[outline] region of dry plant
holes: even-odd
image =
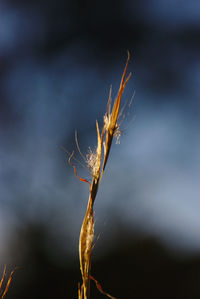
[[[9,276],[7,283],[3,292],[1,296],[1,299],[4,299],[8,291],[13,275],[15,271],[16,270],[12,270]],[[5,280],[6,274],[6,266],[5,264],[2,277],[0,283],[0,291],[2,291],[2,287]]]
[[[102,290],[100,283],[90,275],[91,267],[91,259],[93,246],[94,232],[94,214],[93,207],[97,192],[106,166],[112,143],[114,136],[119,137],[120,133],[119,112],[122,94],[131,75],[131,73],[126,77],[126,72],[130,56],[129,51],[127,59],[117,96],[111,110],[111,88],[107,105],[107,110],[104,116],[103,127],[100,134],[99,124],[96,120],[97,140],[97,146],[95,151],[89,150],[89,154],[84,158],[90,170],[92,178],[92,183],[78,176],[75,166],[72,164],[71,160],[73,156],[73,152],[70,156],[69,163],[73,168],[76,175],[80,180],[89,184],[89,196],[87,208],[80,232],[79,243],[79,252],[80,266],[83,284],[78,288],[78,299],[89,299],[90,295],[90,280],[92,279],[96,284],[99,291],[110,298],[117,299]],[[76,140],[77,147],[80,153],[80,149],[78,144],[77,135]]]

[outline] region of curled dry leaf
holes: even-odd
[[[117,299],[117,298],[112,296],[103,290],[102,286],[101,285],[95,278],[90,275],[90,278],[95,282],[96,286],[99,291],[100,292],[104,295],[105,295],[110,298],[113,299]]]

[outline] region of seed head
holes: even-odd
[[[92,150],[89,146],[88,153],[86,156],[86,162],[91,172],[91,174],[93,177],[97,177],[98,171],[98,160],[97,153],[96,151],[92,151]]]

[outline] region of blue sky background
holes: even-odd
[[[59,258],[67,253],[77,255],[78,237],[88,198],[88,186],[78,181],[67,163],[67,156],[61,149],[62,145],[69,151],[75,148],[74,131],[78,130],[80,147],[85,154],[89,146],[95,147],[96,139],[95,124],[96,118],[102,125],[102,118],[106,108],[110,85],[113,87],[113,99],[117,92],[129,48],[131,59],[128,69],[132,74],[123,97],[123,101],[129,101],[135,92],[135,96],[132,107],[127,113],[127,121],[122,124],[122,135],[119,145],[113,145],[109,162],[96,200],[95,209],[97,234],[102,233],[104,237],[104,246],[98,242],[97,254],[102,254],[112,243],[112,233],[119,225],[154,236],[169,248],[188,253],[200,252],[200,219],[199,215],[200,203],[199,185],[200,173],[199,110],[200,54],[200,5],[199,1],[163,1],[155,0],[135,2],[126,0],[120,3],[111,1],[110,4],[87,1],[82,4],[78,1],[50,1],[47,6],[46,1],[22,1],[18,3],[11,1],[1,1],[0,7],[0,195],[0,261],[9,260],[9,248],[16,237],[16,232],[32,223],[44,225],[48,234],[47,245],[49,252]],[[80,175],[89,179],[89,173],[81,166],[77,164]],[[77,152],[75,158],[82,160]]]

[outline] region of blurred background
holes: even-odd
[[[200,78],[200,0],[168,0],[112,1],[28,0],[24,1],[0,0],[0,276],[2,276],[4,263],[8,265],[8,272],[18,265],[7,298],[77,298],[77,288],[80,277],[78,254],[78,238],[88,199],[88,185],[78,181],[67,162],[68,155],[63,148],[70,152],[76,148],[74,134],[76,129],[79,137],[79,144],[83,154],[87,154],[88,147],[96,148],[96,118],[101,126],[111,83],[113,100],[117,93],[128,50],[132,56],[127,70],[133,74],[123,95],[122,103],[129,102],[135,92],[133,106],[125,111],[126,119],[122,124],[122,134],[119,145],[114,143],[95,204],[95,243],[93,254],[92,275],[101,283],[103,288],[117,298],[200,298],[200,195],[199,190],[200,168],[199,114]],[[82,166],[84,162],[77,150],[74,157],[82,163],[74,161],[81,176],[90,180],[90,173]],[[104,298],[92,283],[91,298]]]

